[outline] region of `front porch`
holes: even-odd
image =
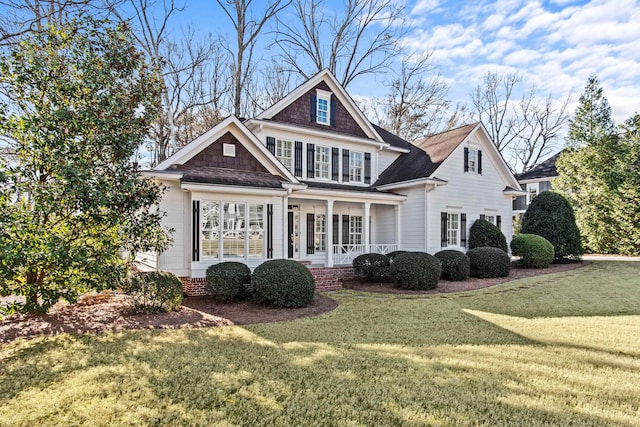
[[[394,243],[392,244],[376,244],[340,245],[333,245],[333,257],[332,261],[334,266],[351,265],[353,261],[357,256],[368,253],[372,253],[387,254],[398,250],[398,244]]]

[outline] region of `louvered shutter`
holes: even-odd
[[[267,248],[267,258],[269,259],[273,258],[273,204],[267,204],[267,221],[266,226]]]
[[[349,215],[343,215],[342,218],[342,244],[347,246],[350,242],[349,241],[349,223],[350,219]]]
[[[303,172],[303,143],[300,141],[295,141],[294,156],[294,175],[297,177],[302,177]]]
[[[497,216],[496,217],[496,225],[500,230],[501,228],[501,216],[499,215]]]
[[[334,181],[338,181],[339,179],[339,149],[333,146],[332,151],[332,180]]]
[[[486,220],[486,215],[482,214],[480,216],[481,221],[482,220]]]
[[[315,145],[313,144],[307,144],[307,178],[314,178],[315,176]]]
[[[447,241],[448,243],[447,234],[447,213],[445,212],[441,212],[441,247],[447,247]]]
[[[273,137],[267,136],[266,140],[267,142],[267,146],[266,144],[268,151],[270,151],[274,156],[275,154],[275,138]]]
[[[366,184],[370,184],[371,182],[371,154],[369,153],[364,153],[364,183]]]
[[[200,201],[194,200],[192,203],[192,261],[199,261],[199,253],[200,231],[200,218],[199,214],[200,208]]]
[[[469,151],[468,147],[464,147],[464,172],[468,172],[469,168],[468,161],[469,163]]]
[[[482,175],[482,151],[480,150],[479,149],[477,153],[478,161],[478,174]]]
[[[339,216],[338,214],[334,214],[332,219],[333,225],[332,245],[340,244],[339,243]]]
[[[342,153],[342,160],[343,178],[343,182],[349,182],[350,154],[349,150],[343,148]]]
[[[316,120],[317,108],[317,99],[316,95],[311,95],[310,98],[310,121],[315,123],[317,119]]]
[[[330,125],[335,127],[336,125],[336,103],[335,99],[331,99],[330,104]]]
[[[463,213],[460,216],[460,237],[461,235],[460,243],[461,247],[467,248],[467,232],[466,219],[466,215],[467,214]]]
[[[313,213],[308,213],[307,216],[307,254],[315,254],[315,241],[314,237],[315,225],[315,217]]]

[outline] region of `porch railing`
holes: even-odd
[[[367,245],[363,244],[359,244],[355,245],[333,245],[333,265],[347,264],[351,264],[354,258],[365,253],[376,253],[385,254],[398,250],[398,244],[371,244]]]

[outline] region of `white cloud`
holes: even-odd
[[[413,14],[417,14],[425,12],[430,12],[438,8],[440,4],[439,0],[419,0],[412,9],[410,13]]]

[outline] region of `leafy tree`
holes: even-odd
[[[561,262],[565,257],[582,255],[580,232],[576,224],[573,210],[567,199],[557,192],[545,191],[533,199],[522,219],[521,233],[542,236],[552,244],[555,252],[555,262]]]
[[[574,208],[577,223],[582,235],[584,245],[589,251],[603,253],[617,253],[618,238],[615,229],[612,225],[615,221],[613,208],[617,189],[624,179],[624,153],[614,130],[614,123],[611,117],[610,107],[596,76],[590,76],[584,92],[580,97],[575,117],[570,123],[568,142],[570,147],[561,154],[556,165],[559,176],[555,183],[555,187],[566,196]]]
[[[120,256],[121,251],[163,250],[169,241],[160,226],[161,213],[153,207],[159,200],[162,190],[157,184],[143,178],[133,155],[143,141],[158,110],[160,85],[157,76],[147,70],[142,54],[135,49],[128,26],[78,15],[67,22],[30,35],[0,60],[0,72],[3,88],[14,102],[0,107],[0,134],[14,142],[17,160],[11,164],[0,164],[0,295],[24,295],[27,302],[14,304],[10,309],[26,312],[45,312],[61,298],[73,303],[82,291],[119,286],[126,275],[126,265]]]

